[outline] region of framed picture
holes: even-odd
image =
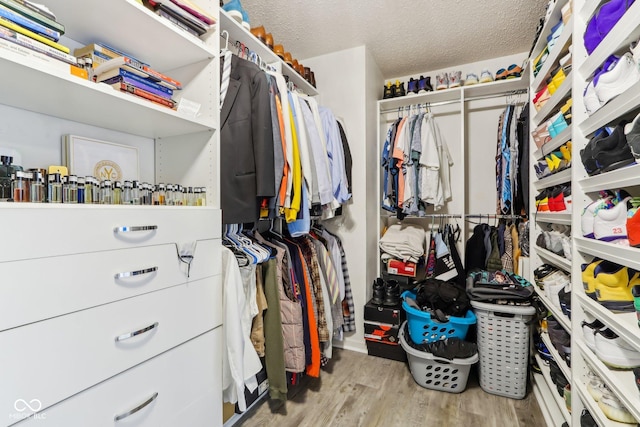
[[[70,134],[63,136],[63,161],[69,170],[69,173],[78,176],[93,176],[100,180],[122,181],[127,180],[139,180],[138,151],[137,147],[123,145]]]

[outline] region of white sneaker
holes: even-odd
[[[626,225],[627,215],[627,202],[631,197],[627,197],[611,208],[607,209],[599,209],[595,215],[593,226],[594,237],[599,240],[608,241],[613,241],[619,239],[627,239],[627,233]]]
[[[597,402],[601,399],[604,394],[611,394],[607,387],[599,376],[592,371],[590,369],[587,374],[587,389],[592,398]]]
[[[449,83],[447,73],[443,73],[442,75],[438,74],[437,76],[436,74],[436,90],[441,90],[449,88]]]
[[[595,89],[594,82],[590,81],[586,87],[583,94],[583,100],[586,111],[588,115],[592,115],[594,113],[603,105],[600,101],[597,94]]]
[[[605,392],[598,402],[598,405],[605,415],[611,420],[623,423],[636,424],[637,420],[633,416],[619,400],[617,397],[610,392]]]
[[[468,86],[478,84],[479,82],[478,76],[474,73],[468,73],[466,76],[464,83],[465,86]]]
[[[598,331],[595,335],[595,352],[597,357],[604,363],[610,367],[624,369],[631,369],[636,367],[640,367],[640,352],[631,347],[629,344],[611,330],[607,328]]]
[[[490,71],[486,69],[482,70],[480,78],[480,83],[484,83],[493,82],[494,80],[494,78]]]
[[[454,71],[456,72],[449,73],[449,88],[451,88],[460,87],[461,83],[461,71]]]
[[[632,54],[633,59],[636,65],[636,66],[640,67],[640,40],[631,43],[630,47],[630,51]]]
[[[640,71],[633,58],[631,53],[627,52],[622,56],[611,70],[600,75],[597,85],[595,87],[595,91],[601,104],[603,105],[613,98],[624,92],[640,80]]]
[[[543,280],[544,284],[544,290],[545,294],[557,308],[561,308],[560,303],[559,297],[558,293],[563,289],[570,288],[570,280],[564,273],[560,271],[556,271],[548,276]]]
[[[612,199],[610,195],[609,197],[603,199],[599,199],[593,202],[583,209],[581,217],[581,227],[583,236],[589,238],[594,238],[594,224],[596,212],[600,206],[602,204]]]
[[[601,329],[605,328],[605,325],[597,319],[588,324],[585,320],[582,324],[582,329],[584,341],[588,348],[595,352],[595,334]]]
[[[564,256],[568,261],[572,261],[572,249],[571,240],[569,236],[563,235],[561,239]]]

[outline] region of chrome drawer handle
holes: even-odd
[[[148,231],[157,230],[159,226],[155,225],[148,225],[146,226],[123,226],[114,228],[114,232],[117,233],[126,233],[131,232]]]
[[[115,339],[116,342],[120,342],[136,336],[147,332],[158,327],[159,324],[160,323],[156,322],[144,328],[128,333],[117,336]]]
[[[151,397],[137,406],[126,412],[115,416],[113,420],[117,422],[141,410],[147,406],[157,398],[159,392],[155,392]]]
[[[140,275],[152,273],[157,271],[159,267],[155,266],[149,268],[133,271],[118,273],[114,275],[115,279],[119,279],[137,276]]]

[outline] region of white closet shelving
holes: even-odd
[[[61,43],[74,47],[99,42],[115,46],[149,63],[152,68],[183,83],[183,91],[176,91],[174,98],[200,104],[198,114],[172,110],[70,74],[68,65],[39,59],[0,46],[0,103],[18,117],[20,123],[5,123],[2,127],[31,127],[44,137],[31,144],[27,135],[19,147],[24,168],[43,168],[60,163],[61,134],[46,128],[46,123],[55,123],[57,128],[83,129],[92,135],[116,135],[125,146],[128,139],[144,142],[154,153],[138,160],[153,172],[155,183],[178,183],[185,186],[207,186],[207,207],[135,206],[4,203],[0,207],[11,244],[0,249],[0,272],[4,278],[0,291],[0,329],[1,365],[0,412],[7,414],[0,423],[3,427],[23,420],[19,425],[76,426],[112,424],[117,414],[138,425],[222,425],[221,318],[221,283],[219,259],[221,222],[219,203],[218,149],[219,35],[214,28],[200,39],[188,34],[133,0],[46,0],[46,4],[67,29]],[[176,254],[191,242],[193,258],[189,270]],[[217,18],[218,3],[211,0],[197,0],[198,5]],[[32,404],[24,409],[14,403],[21,399]],[[133,233],[122,232],[121,227],[134,227]]]
[[[582,409],[587,408],[600,426],[615,426],[628,425],[609,420],[586,390],[585,373],[590,369],[600,376],[613,393],[634,417],[640,421],[640,395],[632,371],[611,370],[586,346],[580,326],[582,321],[590,321],[597,318],[640,352],[640,330],[635,313],[614,313],[586,295],[581,280],[581,264],[591,262],[595,256],[632,268],[640,268],[640,253],[638,249],[586,238],[581,235],[581,211],[586,205],[599,198],[598,191],[623,188],[637,196],[640,183],[638,166],[628,167],[589,177],[580,161],[580,152],[593,136],[594,132],[604,126],[615,126],[621,118],[633,118],[640,110],[640,83],[635,85],[603,106],[591,116],[587,115],[582,98],[584,89],[598,67],[612,54],[621,55],[629,50],[629,44],[640,37],[640,4],[634,3],[627,11],[591,55],[587,55],[582,36],[590,19],[602,2],[595,1],[575,0],[574,9],[576,13],[573,31],[576,41],[573,52],[573,82],[574,92],[572,141],[574,161],[572,175],[573,212],[572,219],[573,248],[572,283],[572,324],[576,333],[572,335],[572,380],[575,391],[573,401],[573,425],[579,425]]]
[[[540,192],[558,185],[566,185],[571,182],[572,168],[568,168],[540,179],[536,175],[534,165],[572,139],[572,127],[570,123],[569,126],[539,148],[534,144],[533,137],[530,137],[531,162],[530,175],[531,188],[530,201],[531,221],[530,232],[530,268],[528,279],[535,284],[533,271],[544,263],[552,265],[568,274],[571,274],[572,262],[562,254],[557,254],[537,245],[538,236],[552,224],[572,225],[572,216],[570,211],[553,212],[537,212],[535,197]],[[571,0],[558,0],[549,4],[549,8],[544,26],[532,51],[528,66],[530,77],[530,132],[534,132],[539,126],[560,110],[564,103],[572,96],[571,73],[566,76],[564,81],[538,111],[532,102],[537,92],[543,90],[551,78],[554,71],[558,69],[560,61],[570,50],[573,42],[573,23],[577,17],[573,16],[564,24],[563,30],[536,75],[534,75],[534,60],[545,50],[553,28],[562,18],[562,9]],[[548,364],[536,353],[535,358],[544,375],[532,375],[537,398],[549,426],[559,426],[565,422],[571,424],[571,415],[550,376]],[[534,284],[535,291],[545,306],[562,327],[571,334],[571,321],[558,306],[554,305],[541,288]],[[571,370],[553,346],[547,332],[541,332],[541,339],[571,385]]]

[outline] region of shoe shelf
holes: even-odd
[[[638,321],[635,313],[614,313],[586,295],[583,291],[577,292],[579,302],[581,303],[583,309],[602,322],[631,345],[638,351],[640,351],[640,329],[638,325]]]
[[[539,190],[557,185],[571,181],[571,167],[543,178],[533,183],[536,190]]]
[[[581,20],[587,23],[596,10],[600,5],[602,1],[600,0],[593,0],[589,1],[585,1],[584,5],[578,13]]]
[[[409,105],[413,105],[429,103],[449,102],[459,100],[461,100],[462,96],[461,88],[453,88],[436,91],[432,91],[418,94],[379,100],[378,103],[380,111],[386,111],[404,107]]]
[[[530,86],[532,92],[536,92],[542,88],[545,82],[550,76],[551,71],[558,63],[559,58],[569,52],[569,47],[571,44],[572,34],[571,29],[573,26],[573,16],[569,21],[567,25],[565,25],[562,33],[542,66]]]
[[[610,101],[581,123],[579,127],[583,134],[587,136],[591,134],[601,127],[613,122],[621,116],[637,108],[640,104],[640,82],[638,82],[630,88]]]
[[[632,370],[614,370],[609,368],[580,340],[573,341],[577,346],[583,358],[587,364],[603,381],[632,415],[638,420],[640,420],[640,394],[635,384],[635,378]]]
[[[495,81],[486,83],[482,83],[466,86],[462,86],[463,95],[464,99],[469,98],[485,96],[500,93],[527,89],[529,81],[524,72],[522,77]]]
[[[559,426],[565,422],[564,417],[560,409],[551,395],[552,393],[556,393],[555,388],[552,390],[547,383],[543,375],[543,374],[532,373],[533,390],[534,394],[548,426]]]
[[[590,395],[585,385],[580,381],[575,381],[572,384],[572,393],[578,393],[581,401],[585,406],[596,422],[598,426],[605,427],[629,427],[632,425],[611,420],[603,413],[598,404]]]
[[[640,185],[640,165],[636,164],[632,164],[632,165],[601,174],[592,176],[579,181],[580,186],[584,192],[594,192],[606,189],[614,189]]]
[[[637,40],[640,36],[640,22],[637,20],[640,15],[640,3],[634,2],[624,14],[609,33],[592,53],[591,55],[587,57],[579,68],[580,76],[585,80],[589,79],[597,68],[605,61],[608,56],[619,51],[621,52],[628,51],[630,43]],[[580,42],[583,43],[582,36]]]
[[[562,19],[562,7],[566,4],[568,0],[557,0],[552,6],[551,12],[547,14],[548,17],[545,22],[538,38],[531,53],[531,58],[536,58],[540,52],[544,49],[548,42],[547,38],[551,33],[551,29]],[[570,34],[572,27],[566,26],[565,28]],[[528,66],[533,66],[530,62]]]
[[[0,62],[3,78],[9,81],[28,81],[28,90],[21,84],[3,86],[1,103],[17,108],[77,122],[152,138],[173,136],[206,131],[216,128],[216,123],[211,117],[195,118],[136,96],[118,91],[107,85],[99,84],[71,75],[68,68],[46,68],[40,63],[4,49],[0,49]],[[79,108],[79,100],[83,104],[93,108]]]
[[[612,262],[630,267],[640,271],[640,249],[628,246],[621,245],[584,237],[573,237],[577,249],[582,252],[601,258],[606,259]]]
[[[268,47],[236,21],[225,11],[220,8],[220,20],[221,46],[223,42],[222,32],[226,30],[229,34],[230,39],[229,43],[233,52],[233,45],[236,41],[244,44],[247,48],[255,53],[265,62],[271,65],[278,64],[282,67],[281,70],[282,74],[288,76],[290,81],[298,88],[308,95],[318,95],[318,91],[297,72],[287,64]]]
[[[536,114],[533,119],[533,122],[536,127],[540,125],[551,113],[558,109],[560,103],[567,98],[571,91],[571,87],[572,73],[570,72],[565,78],[564,82],[560,86],[553,94],[540,110]]]
[[[572,381],[571,370],[564,359],[562,359],[559,353],[553,345],[550,337],[547,332],[542,332],[540,335],[542,340],[554,359],[558,365],[563,374],[571,384]]]
[[[553,315],[561,325],[567,332],[571,333],[571,323],[569,317],[565,316],[561,309],[553,304],[543,291],[536,285],[534,285],[537,294],[547,308]]]
[[[535,213],[535,220],[539,222],[551,223],[567,225],[571,225],[572,223],[571,216],[571,212],[565,213],[546,213],[543,212],[539,213]]]
[[[566,406],[564,399],[558,394],[556,385],[552,381],[550,373],[550,368],[541,357],[537,354],[535,354],[535,358],[541,370],[545,381],[550,390],[550,392],[562,415],[564,421],[571,424],[571,417],[569,412]]]
[[[565,257],[561,256],[543,248],[537,247],[536,250],[538,254],[542,258],[549,263],[569,273],[571,272],[571,261],[566,259]]]
[[[533,153],[534,157],[538,160],[557,149],[565,143],[571,139],[572,131],[572,126],[570,125],[562,131],[562,132],[538,149]]]

